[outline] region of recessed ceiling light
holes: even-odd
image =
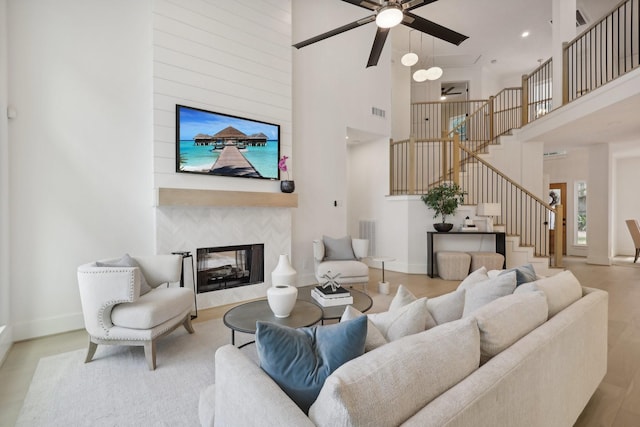
[[[522,38],[524,38],[528,37],[530,33],[528,32],[530,31],[524,31],[521,35]]]

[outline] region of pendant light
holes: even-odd
[[[415,30],[411,30],[409,33],[409,52],[403,55],[401,59],[401,63],[405,66],[410,67],[414,65],[418,62],[419,58],[417,54],[412,51],[411,46],[411,33]]]
[[[426,70],[426,79],[433,81],[438,79],[443,75],[443,71],[441,67],[435,66],[435,37],[433,37],[432,48],[433,46],[432,57],[432,67]]]
[[[419,82],[423,82],[427,80],[427,78],[428,74],[426,69],[422,68],[419,69],[413,73],[413,77],[414,81]],[[422,45],[422,32],[421,35],[420,46],[420,50],[421,54],[423,52]]]

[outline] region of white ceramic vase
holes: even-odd
[[[272,281],[272,285],[290,285],[294,286],[295,284],[297,273],[295,269],[290,264],[288,255],[283,254],[279,256],[278,264],[271,274]]]
[[[297,300],[298,290],[295,286],[285,285],[274,285],[267,289],[267,298],[269,306],[272,311],[277,318],[285,318],[289,316]]]

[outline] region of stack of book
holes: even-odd
[[[321,286],[316,286],[311,292],[311,296],[321,305],[325,307],[334,306],[353,304],[353,298],[347,289],[340,287],[332,291],[330,287],[324,288]]]

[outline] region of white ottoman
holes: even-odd
[[[462,252],[438,252],[436,253],[438,275],[445,280],[462,280],[468,276],[471,262],[471,257],[468,253]]]
[[[471,271],[475,271],[483,266],[488,270],[498,270],[503,269],[504,261],[504,256],[501,254],[493,252],[470,252],[471,260]]]

